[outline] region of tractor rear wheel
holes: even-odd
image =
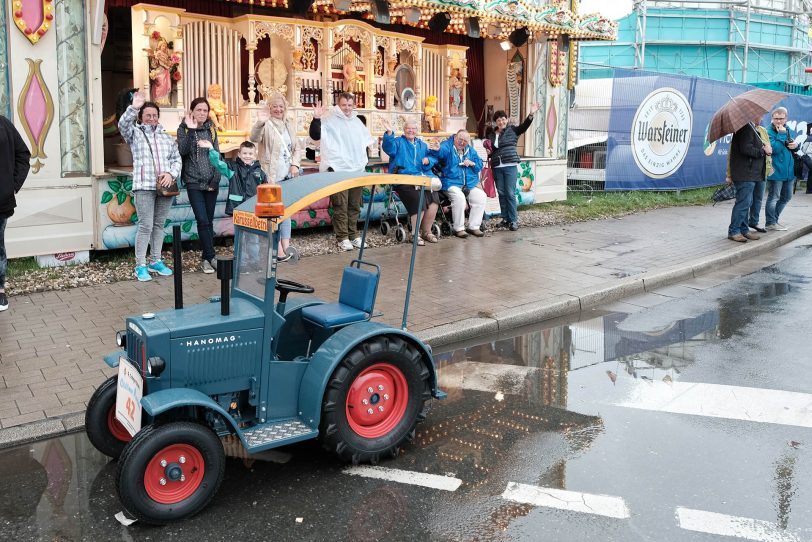
[[[85,417],[85,427],[88,438],[95,448],[104,454],[114,459],[118,459],[126,445],[132,438],[122,424],[116,419],[115,414],[117,387],[117,376],[112,376],[100,385],[93,394],[88,404]]]
[[[431,396],[429,385],[429,372],[419,351],[403,338],[395,336],[379,336],[370,338],[354,347],[336,368],[328,384],[323,401],[320,434],[323,445],[342,459],[354,463],[369,462],[376,463],[383,456],[395,456],[403,442],[412,437],[416,424],[421,418],[425,403]]]
[[[128,513],[145,523],[161,525],[187,518],[199,512],[213,499],[223,479],[225,466],[225,457],[223,445],[213,431],[207,427],[193,422],[171,422],[160,426],[150,425],[143,428],[125,448],[121,456],[116,478],[116,487],[122,504]]]

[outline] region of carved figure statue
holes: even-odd
[[[225,116],[227,109],[225,104],[222,99],[222,88],[220,84],[210,84],[207,88],[207,99],[210,105],[209,116],[218,131],[223,131],[224,129]]]
[[[349,52],[345,57],[342,70],[345,83],[345,91],[352,92],[356,90],[356,82],[360,80],[360,79],[355,66],[355,55]]]
[[[441,129],[442,115],[436,108],[437,100],[438,100],[436,96],[428,96],[425,100],[424,116],[431,132],[437,132]]]
[[[455,116],[460,114],[462,106],[462,91],[463,85],[459,68],[452,68],[449,80],[449,96],[450,114]]]
[[[160,105],[170,105],[170,95],[172,88],[172,81],[170,71],[172,67],[172,56],[169,50],[167,41],[160,36],[157,40],[154,50],[149,55],[149,71],[151,100]]]

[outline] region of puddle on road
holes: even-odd
[[[450,394],[446,402],[434,402],[426,422],[418,427],[415,442],[399,467],[435,473],[450,473],[466,481],[463,490],[486,501],[504,490],[505,480],[526,480],[529,467],[540,485],[564,488],[567,457],[587,448],[603,433],[603,422],[597,414],[579,412],[578,406],[601,386],[616,386],[621,380],[671,382],[696,362],[695,350],[705,343],[734,336],[759,312],[772,310],[776,301],[793,290],[787,281],[752,286],[747,293],[725,297],[694,316],[656,325],[627,325],[634,315],[614,312],[580,322],[548,328],[436,354],[441,387]],[[14,540],[79,540],[85,538],[94,523],[103,521],[109,531],[119,529],[111,517],[119,508],[114,487],[115,463],[108,463],[81,434],[0,451],[0,530]],[[501,502],[477,507],[467,503],[443,504],[426,511],[430,533],[457,534],[448,539],[466,539],[466,534],[487,540],[490,531],[496,538],[513,519],[527,515],[532,507]],[[284,449],[259,458],[241,457],[239,451],[232,453],[249,469],[256,460],[286,463],[291,455]],[[579,373],[589,371],[595,379],[578,379]],[[234,469],[240,462],[230,461],[228,469]],[[457,531],[447,531],[452,524]]]

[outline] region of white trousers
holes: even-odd
[[[469,229],[478,229],[481,225],[485,209],[486,201],[486,193],[480,188],[477,187],[470,190],[467,200],[470,205],[468,224]],[[464,230],[464,215],[466,204],[466,198],[460,187],[453,186],[448,188],[447,192],[451,202],[453,227],[454,231],[460,231]]]

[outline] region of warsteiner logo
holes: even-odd
[[[687,155],[690,144],[692,127],[692,112],[689,102],[682,93],[672,88],[660,88],[649,94],[643,101],[637,110],[632,124],[631,139],[633,155],[638,168],[648,176],[654,178],[662,178],[670,176],[681,166]]]

